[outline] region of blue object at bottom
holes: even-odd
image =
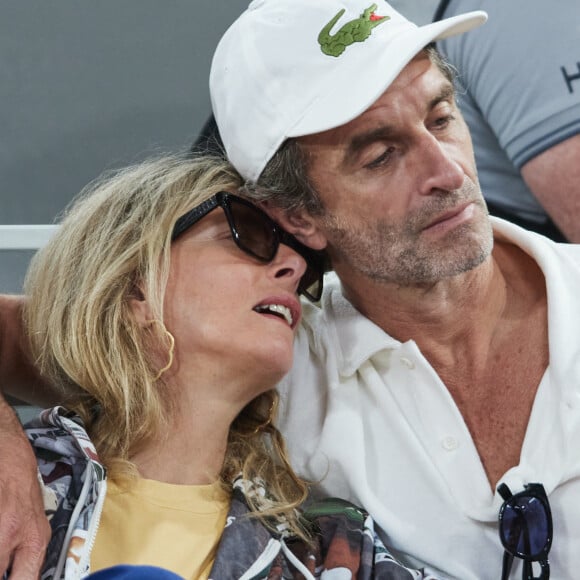
[[[101,570],[91,574],[86,578],[92,580],[183,580],[182,577],[168,570],[153,566],[123,565],[119,565]]]

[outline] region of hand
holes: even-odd
[[[44,559],[46,547],[51,536],[51,528],[45,515],[41,491],[37,476],[37,464],[31,447],[23,432],[19,422],[10,406],[0,396],[0,577],[10,567],[9,580],[28,580],[37,579]]]

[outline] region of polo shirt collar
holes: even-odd
[[[550,366],[556,382],[560,384],[568,376],[580,376],[580,358],[576,348],[571,348],[568,337],[577,335],[577,326],[580,319],[580,301],[577,296],[577,288],[566,279],[570,276],[580,276],[580,245],[558,244],[543,236],[526,230],[499,218],[491,217],[495,238],[502,238],[514,243],[533,258],[542,270],[546,279],[548,299],[550,362],[556,354],[559,364]],[[403,344],[392,337],[358,311],[343,295],[340,281],[333,271],[325,276],[325,289],[322,301],[322,309],[315,335],[325,334],[334,349],[339,373],[344,376],[351,376],[369,359],[384,350],[396,350]],[[562,245],[566,248],[567,254],[563,256]],[[569,268],[563,268],[563,263],[568,262]],[[550,296],[558,298],[550,300]]]
[[[338,277],[333,273],[328,273],[325,279],[325,290],[322,309],[325,314],[323,323],[330,342],[335,348],[339,373],[344,376],[351,376],[368,360],[378,353],[384,350],[393,350],[400,347],[401,343],[389,335],[378,326],[360,313],[345,297]]]

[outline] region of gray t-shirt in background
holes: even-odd
[[[535,0],[451,0],[442,17],[447,17],[473,10],[485,10],[489,16],[488,22],[480,28],[439,42],[438,47],[458,69],[464,92],[460,89],[458,101],[472,134],[481,187],[487,200],[502,209],[532,222],[541,223],[547,220],[547,215],[521,177],[520,170],[525,163],[551,147],[580,132],[580,1],[564,0],[549,4]]]

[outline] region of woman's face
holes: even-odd
[[[290,368],[292,361],[294,332],[300,317],[300,305],[296,292],[299,280],[305,271],[306,264],[303,258],[287,246],[281,244],[273,261],[269,263],[261,262],[243,252],[234,242],[223,210],[217,207],[174,241],[172,245],[169,276],[164,303],[164,316],[166,328],[175,337],[175,361],[166,374],[166,380],[176,379],[182,384],[205,377],[214,384],[218,380],[228,384],[245,382],[255,385],[259,392],[272,387]],[[240,395],[245,401],[246,397],[240,390]]]

